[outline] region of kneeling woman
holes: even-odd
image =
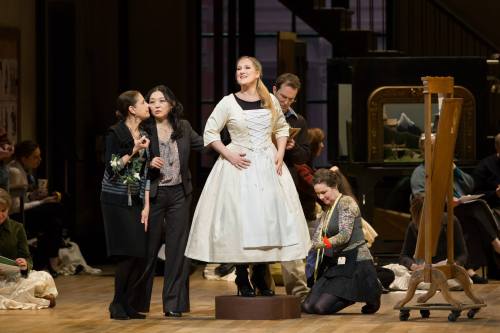
[[[325,314],[333,314],[357,302],[363,302],[367,303],[362,308],[362,313],[368,314],[375,313],[380,307],[381,286],[378,280],[369,249],[366,245],[362,230],[360,211],[356,201],[351,197],[340,192],[341,180],[338,174],[330,170],[321,169],[315,172],[313,179],[314,189],[318,197],[326,206],[326,210],[322,217],[314,242],[314,248],[319,249],[323,255],[319,256],[321,261],[318,271],[318,278],[309,295],[303,303],[303,311],[308,313]]]

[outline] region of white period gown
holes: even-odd
[[[205,145],[220,139],[219,132],[226,124],[232,140],[228,147],[232,151],[245,153],[251,164],[247,169],[239,170],[228,161],[221,157],[216,162],[207,180],[196,208],[185,253],[187,257],[207,262],[238,263],[287,261],[305,258],[310,247],[308,228],[293,180],[287,167],[283,164],[281,177],[277,174],[274,161],[277,150],[271,140],[273,129],[276,137],[287,136],[289,127],[285,120],[273,95],[273,101],[278,109],[278,115],[273,127],[271,112],[266,109],[243,110],[236,101],[233,95],[228,95],[217,105],[206,124],[204,135]]]

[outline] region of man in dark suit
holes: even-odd
[[[306,120],[292,109],[291,106],[293,104],[301,86],[299,78],[295,75],[291,73],[284,73],[277,78],[273,89],[273,93],[278,100],[287,122],[291,128],[299,128],[300,130],[296,137],[288,140],[284,160],[291,174],[296,186],[297,186],[297,173],[294,167],[295,164],[305,164],[310,158],[310,149],[307,131],[308,129]],[[307,284],[305,273],[305,264],[303,260],[295,260],[281,263],[283,280],[287,294],[297,296],[304,300],[309,291]]]

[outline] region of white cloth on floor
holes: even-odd
[[[44,271],[30,271],[26,279],[19,274],[9,275],[0,275],[0,309],[41,309],[49,307],[50,301],[41,297],[52,295],[57,298],[58,292],[55,285],[54,280],[50,274]]]
[[[382,267],[389,269],[393,271],[395,275],[395,279],[388,288],[391,290],[408,290],[408,285],[410,281],[411,276],[411,272],[404,266],[397,264],[389,264]],[[447,281],[449,289],[450,290],[458,291],[456,290],[462,290],[460,283],[455,279],[450,279]],[[417,287],[417,289],[428,290],[430,286],[430,283],[421,282]]]
[[[70,246],[59,249],[59,259],[62,261],[58,269],[58,273],[64,275],[73,275],[80,264],[83,268],[82,273],[85,273],[93,275],[97,275],[102,273],[102,269],[94,268],[88,265],[82,254],[78,245],[74,242],[70,241],[65,242]]]

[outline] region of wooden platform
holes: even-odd
[[[254,297],[241,297],[232,295],[230,296],[215,296],[215,319],[222,319],[245,320],[273,320],[296,319],[301,317],[300,298],[296,296],[278,295],[271,297],[260,296]]]
[[[203,280],[200,270],[191,277],[191,312],[179,319],[163,317],[161,302],[161,279],[156,277],[151,312],[146,320],[110,321],[107,308],[113,293],[113,276],[83,276],[57,277],[56,282],[60,294],[55,309],[35,310],[0,310],[0,332],[5,333],[29,332],[42,333],[67,333],[80,332],[99,333],[103,332],[114,333],[217,332],[287,332],[349,332],[378,333],[409,332],[413,333],[446,332],[454,333],[463,332],[499,332],[500,322],[500,281],[492,281],[487,285],[472,286],[479,296],[485,298],[488,306],[480,311],[473,320],[460,317],[455,323],[448,323],[446,311],[437,311],[427,319],[416,318],[406,322],[399,322],[399,312],[392,309],[397,300],[403,297],[403,293],[391,293],[382,296],[382,307],[376,315],[362,315],[360,311],[362,304],[356,304],[342,311],[337,315],[324,316],[303,314],[300,319],[278,320],[215,320],[215,296],[236,294],[236,286],[231,282]],[[439,295],[435,295],[435,302],[442,302]],[[278,294],[284,294],[283,288],[278,288]]]

